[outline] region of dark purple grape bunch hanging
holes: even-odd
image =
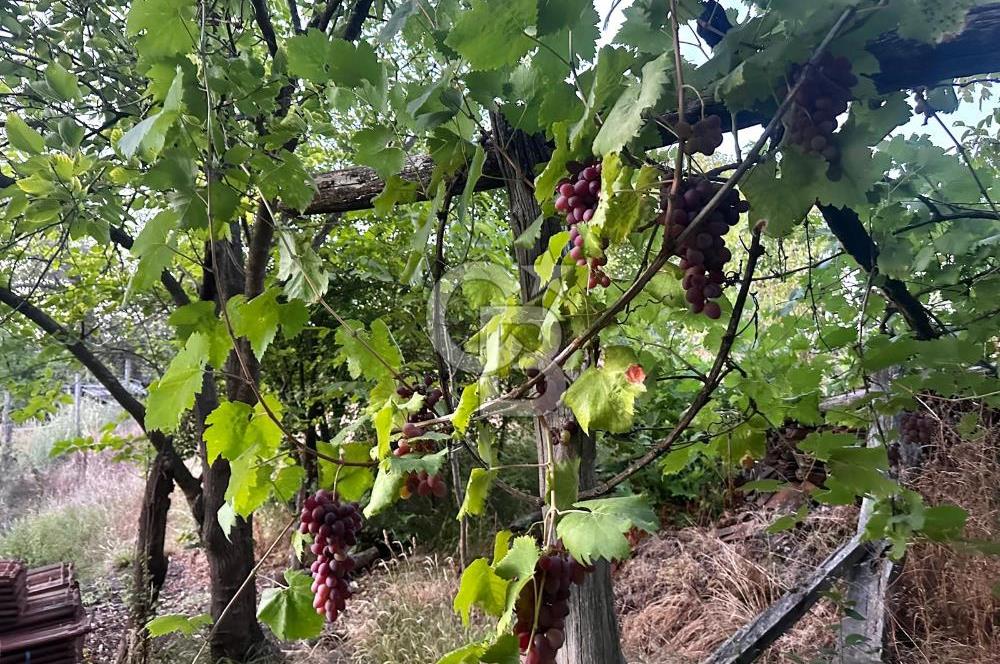
[[[851,97],[850,89],[858,83],[858,77],[853,74],[850,60],[842,56],[834,56],[826,51],[813,67],[797,66],[791,72],[791,81],[802,79],[785,121],[787,131],[785,141],[798,146],[807,153],[820,155],[829,162],[828,177],[835,180],[841,176],[840,159],[841,153],[835,133],[838,127],[838,116],[847,111]]]
[[[317,557],[310,567],[314,581],[311,588],[314,595],[313,605],[318,614],[324,615],[329,622],[334,622],[345,607],[346,601],[352,595],[346,577],[356,566],[348,551],[357,541],[357,535],[364,523],[357,503],[341,502],[336,494],[321,489],[304,501],[300,519],[299,531],[304,534],[311,534],[315,537],[309,550]]]
[[[589,265],[588,288],[592,289],[598,286],[606,287],[610,285],[610,278],[602,269],[607,263],[607,258],[603,256],[587,258],[583,250],[584,239],[579,231],[578,224],[588,223],[593,217],[599,204],[601,185],[601,165],[598,161],[586,164],[572,161],[566,165],[570,176],[559,181],[555,194],[555,210],[566,217],[570,232],[570,256],[580,267]]]
[[[923,446],[930,445],[935,439],[939,431],[939,424],[934,417],[922,411],[904,413],[900,419],[900,433],[904,442]]]
[[[551,551],[541,556],[536,565],[533,581],[524,586],[515,604],[516,619],[514,632],[518,639],[521,652],[526,655],[525,664],[554,664],[557,652],[565,643],[565,622],[569,612],[569,601],[572,585],[581,585],[592,568],[581,564],[563,551]]]
[[[747,201],[741,199],[737,191],[733,189],[726,193],[718,206],[690,233],[675,248],[675,254],[681,258],[679,265],[684,274],[680,276],[690,310],[694,313],[703,313],[710,319],[718,319],[721,315],[721,307],[716,300],[721,297],[726,280],[724,269],[733,256],[724,239],[730,228],[739,223],[741,213],[750,209]],[[697,176],[682,181],[669,220],[663,212],[661,219],[671,237],[678,238],[722,187],[705,177]],[[668,181],[661,186],[661,209],[667,210],[672,183]]]

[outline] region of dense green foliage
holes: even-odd
[[[590,1],[502,0],[323,3],[171,0],[0,2],[0,108],[5,119],[0,167],[0,288],[9,296],[0,315],[1,382],[11,384],[28,416],[61,376],[47,365],[78,341],[109,367],[134,356],[149,384],[143,427],[171,434],[190,428],[202,437],[204,461],[228,460],[232,471],[221,510],[208,516],[228,528],[273,499],[288,503],[310,479],[364,505],[365,516],[421,510],[399,499],[408,472],[460,473],[453,509],[464,520],[486,515],[499,488],[538,494],[534,466],[545,465],[543,546],[559,541],[581,563],[628,556],[630,530],[657,528],[651,495],[698,496],[700,484],[763,455],[765,432],[787,422],[858,425],[878,414],[920,409],[922,395],[1000,403],[996,373],[1000,263],[996,136],[988,85],[913,80],[918,99],[933,129],[961,105],[976,117],[951,144],[943,130],[912,137],[897,130],[913,116],[908,91],[879,88],[879,59],[863,47],[886,33],[930,45],[961,29],[974,2],[922,0],[728,3],[733,27],[712,51],[687,46],[701,2],[635,0],[613,36]],[[958,538],[965,517],[955,507],[927,504],[885,475],[895,434],[886,431],[880,446],[866,448],[858,436],[817,433],[799,447],[827,465],[829,481],[813,498],[833,505],[875,499],[868,537],[891,539],[899,556],[910,537]],[[732,252],[717,321],[689,311],[670,234],[656,218],[675,212],[675,169],[688,176],[704,172],[749,200],[749,210],[724,234]],[[498,534],[492,555],[469,564],[454,605],[465,617],[473,607],[498,619],[497,637],[458,650],[441,662],[515,661],[511,611],[542,552],[535,537]],[[834,125],[835,155],[780,138],[797,79],[824,52],[845,59],[853,73],[849,109]],[[518,213],[500,193],[476,192],[509,156],[490,121],[501,116],[514,128],[549,140],[551,158],[524,174],[543,213],[522,235],[508,221]],[[579,230],[586,259],[607,258],[608,285],[588,283],[588,271],[564,251],[571,234],[545,232],[543,219],[557,217],[554,193],[574,161],[601,164],[599,203]],[[767,128],[734,161],[677,153],[677,105],[690,115],[717,112],[762,118]],[[289,572],[287,588],[266,595],[259,615],[280,635],[306,637],[318,632],[307,581]],[[597,447],[599,490],[579,491],[579,460],[555,451],[569,412]],[[400,434],[425,397],[397,387],[422,381],[428,371],[450,392],[437,406],[438,419],[416,435]],[[871,385],[873,374],[891,368],[899,376],[888,389],[842,411],[820,412],[821,398]],[[321,172],[346,166],[381,193],[336,207],[327,188],[346,182]],[[246,383],[251,393],[221,399],[212,411],[189,414],[204,394],[206,374],[213,383]],[[63,330],[47,334],[10,298],[23,298],[56,320]],[[518,270],[533,269],[543,284],[523,308]],[[393,455],[402,438],[429,440],[437,453]],[[435,312],[445,319],[453,346],[433,345]],[[512,257],[540,237],[546,249],[520,267]],[[528,444],[534,415],[543,423],[539,459]],[[511,424],[496,407],[510,402],[520,406]],[[448,301],[439,311],[431,288],[440,281]],[[503,447],[508,426],[521,443]]]

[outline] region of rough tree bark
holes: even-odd
[[[624,664],[614,606],[614,599],[609,565],[599,562],[594,573],[570,596],[570,615],[565,629],[566,641],[558,656],[559,664]],[[534,165],[549,159],[549,148],[541,137],[528,135],[512,129],[498,113],[493,113],[491,119],[494,129],[493,144],[506,146],[503,153],[496,155],[508,195],[511,228],[515,237],[520,236],[541,214],[533,190]],[[557,218],[548,218],[543,221],[541,230],[532,247],[514,249],[523,302],[532,298],[539,286],[539,281],[532,268],[535,260],[547,247],[550,238],[561,230]],[[580,477],[581,489],[596,484],[595,456],[593,440],[579,433],[569,446],[580,456]],[[535,420],[536,445],[540,462],[547,458],[546,438],[548,434],[544,417]],[[545,494],[544,469],[539,469],[540,496]]]
[[[222,530],[216,514],[226,501],[225,496],[231,476],[230,464],[224,458],[210,459],[201,435],[202,472],[205,514],[201,535],[210,571],[211,615],[215,621],[210,644],[213,658],[246,661],[266,650],[265,637],[256,618],[256,584],[251,577],[255,561],[252,517],[237,518],[228,534]],[[220,312],[228,298],[244,293],[249,299],[262,292],[263,268],[267,261],[270,245],[267,237],[267,249],[262,249],[254,238],[245,253],[240,226],[234,223],[231,227],[231,240],[206,243],[205,255],[209,264],[205,266],[201,297],[215,302]],[[254,404],[254,388],[259,382],[259,364],[245,340],[238,340],[225,365],[225,386],[228,399]],[[203,434],[205,418],[219,403],[213,372],[207,371],[203,380],[203,389],[196,402],[198,421]],[[267,212],[259,210],[254,228],[259,231]],[[266,233],[273,232],[270,218],[266,216]],[[247,288],[250,272],[255,276],[251,288]]]
[[[174,482],[169,470],[169,463],[164,455],[158,453],[149,469],[145,486],[138,525],[138,531],[132,568],[131,589],[128,622],[116,656],[116,664],[144,664],[149,658],[149,643],[145,631],[145,625],[154,615],[155,602],[163,585],[168,569],[168,559],[164,550],[166,529]]]

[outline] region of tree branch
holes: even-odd
[[[254,9],[255,20],[267,45],[269,52],[273,59],[278,50],[277,40],[274,28],[266,2],[266,0],[252,0],[252,5]]]
[[[604,495],[670,450],[681,435],[686,430],[700,410],[707,404],[724,377],[724,370],[739,330],[740,323],[759,258],[764,253],[761,242],[762,228],[758,227],[754,230],[740,289],[735,300],[731,316],[712,367],[706,376],[704,385],[669,434],[643,455],[628,465],[625,469],[606,481],[599,484],[592,489],[581,493],[581,499]]]
[[[192,506],[201,498],[201,482],[192,475],[174,448],[170,439],[158,431],[147,431],[145,424],[145,408],[118,380],[106,365],[94,355],[88,347],[42,310],[5,287],[0,286],[0,301],[21,314],[62,345],[104,386],[119,405],[139,424],[156,450],[167,459],[172,475]]]
[[[329,0],[323,5],[317,9],[308,25],[309,28],[315,28],[321,31],[325,32],[328,27],[330,22],[341,6],[343,0]]]
[[[826,205],[818,205],[820,210],[828,226],[844,247],[848,254],[869,274],[877,273],[878,248],[865,228],[856,212],[848,208],[837,208]],[[931,322],[929,314],[920,301],[908,291],[904,282],[886,277],[880,288],[885,296],[900,312],[919,340],[939,337],[941,332],[935,329]]]

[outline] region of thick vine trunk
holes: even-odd
[[[609,564],[600,562],[586,582],[572,593],[570,599],[570,614],[565,628],[566,641],[558,656],[559,664],[625,664],[621,649]],[[534,164],[543,163],[551,154],[543,138],[512,130],[499,113],[493,113],[494,145],[505,146],[504,152],[496,156],[509,198],[510,222],[514,236],[519,237],[541,214],[533,190]],[[549,239],[561,230],[558,219],[548,218],[542,224],[541,230],[532,247],[514,249],[523,301],[529,301],[539,287],[539,281],[533,270],[534,260],[548,247]],[[581,434],[572,446],[580,457],[580,472],[581,488],[592,487],[596,480],[594,440]],[[535,418],[536,445],[540,462],[547,459],[547,426],[543,418]],[[540,468],[539,488],[542,496],[545,492],[544,473]]]
[[[117,664],[145,664],[149,656],[149,643],[145,633],[145,625],[154,615],[154,606],[165,579],[168,567],[168,559],[164,550],[167,522],[174,482],[169,470],[171,462],[163,455],[158,453],[148,472],[138,523],[137,539],[132,567],[131,592],[129,596],[128,623],[116,657]]]
[[[228,534],[219,525],[218,513],[226,501],[225,496],[231,476],[230,464],[224,459],[208,459],[203,441],[201,447],[204,509],[205,516],[201,531],[201,539],[209,566],[211,602],[211,613],[214,623],[210,646],[213,658],[246,661],[252,659],[266,650],[266,641],[256,617],[256,584],[252,575],[255,562],[252,517],[243,518],[237,517]],[[239,226],[232,225],[232,240],[206,247],[206,256],[218,258],[218,265],[213,258],[206,269],[201,295],[203,299],[214,300],[220,308],[226,300],[238,294],[246,294],[249,299],[261,291],[255,288],[248,290],[244,284],[243,249]],[[229,399],[253,403],[253,391],[249,384],[259,382],[259,365],[245,340],[240,340],[225,365],[226,393]],[[213,372],[206,371],[202,390],[196,402],[199,426],[203,434],[205,418],[219,403]],[[267,262],[268,251],[251,245],[245,273]],[[244,380],[244,363],[250,375]]]

